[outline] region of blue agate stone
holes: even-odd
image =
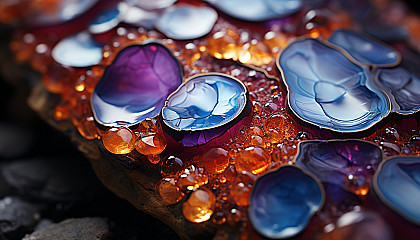
[[[223,12],[230,16],[243,20],[248,21],[263,21],[277,18],[281,18],[292,14],[300,10],[303,5],[302,0],[227,0],[205,0],[213,5]]]
[[[90,33],[94,34],[103,33],[108,31],[117,26],[120,22],[121,8],[115,7],[116,8],[111,8],[104,11],[94,18],[88,28]]]
[[[346,180],[350,174],[356,181],[356,188],[358,183],[356,179],[363,180],[359,183],[363,185],[369,183],[374,173],[383,159],[383,155],[381,149],[376,145],[369,142],[358,140],[334,140],[328,141],[312,140],[310,141],[305,141],[300,143],[299,147],[299,151],[296,157],[296,164],[297,164],[315,175],[323,182],[339,185],[345,189],[352,191],[352,189],[347,189]]]
[[[345,132],[352,132],[366,130],[386,116],[390,110],[390,103],[388,98],[381,90],[377,89],[370,79],[370,73],[367,68],[356,64],[351,61],[343,54],[337,50],[315,39],[306,39],[290,44],[279,57],[277,64],[281,69],[284,82],[288,89],[288,95],[289,105],[295,114],[303,120],[316,125],[336,131]]]
[[[368,38],[355,32],[347,30],[335,30],[331,36],[328,41],[342,48],[353,58],[360,63],[372,66],[377,66],[381,67],[390,66],[395,66],[400,62],[401,58],[400,54],[384,44],[374,40]]]
[[[201,37],[205,35],[210,32],[214,25],[218,17],[217,12],[211,8],[202,6],[203,7],[198,7],[191,5],[183,4],[181,5],[177,5],[167,9],[155,24],[156,28],[167,36],[174,39],[181,40],[185,40],[197,38]]]
[[[169,50],[159,43],[150,43],[142,45],[135,45],[129,46],[120,51],[113,62],[106,69],[101,79],[96,86],[92,96],[91,103],[94,116],[97,122],[105,126],[109,126],[134,125],[147,118],[155,117],[159,113],[163,106],[168,95],[178,88],[182,81],[182,69],[179,63]]]
[[[62,40],[53,48],[52,53],[52,58],[58,63],[62,65],[74,67],[87,67],[98,64],[102,59],[102,46],[93,41],[90,35],[86,32],[82,32],[75,35],[66,38]]]
[[[410,114],[416,112],[420,110],[420,76],[409,72],[400,66],[396,68],[380,68],[375,70],[374,73],[373,82],[385,92],[389,97],[391,101],[392,107],[392,111],[402,114]]]
[[[325,193],[323,187],[316,179],[299,168],[294,166],[284,166],[273,172],[270,172],[258,178],[256,181],[252,191],[249,203],[249,218],[255,230],[265,237],[278,239],[292,237],[304,230],[313,214],[323,206],[325,199]]]
[[[247,103],[247,90],[243,83],[236,79],[227,75],[214,73],[196,75],[181,85],[173,94],[169,96],[162,111],[163,122],[172,129],[179,131],[193,131],[206,130],[222,126],[230,122],[240,115]]]
[[[394,157],[383,162],[378,171],[376,172],[374,182],[374,189],[382,201],[409,221],[410,221],[420,225],[420,157]]]

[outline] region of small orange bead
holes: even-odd
[[[157,195],[161,197],[166,204],[170,205],[175,204],[182,200],[184,196],[184,193],[180,191],[180,189],[176,186],[174,178],[170,177],[167,177],[162,179],[156,184],[156,188],[155,188]]]
[[[157,133],[155,134],[139,138],[135,143],[136,149],[138,152],[144,155],[156,155],[161,153],[166,147],[167,143],[165,137],[161,134]]]
[[[208,183],[208,176],[204,174],[204,168],[200,167],[196,167],[195,165],[191,165],[184,169],[184,170],[181,175],[180,174],[176,180],[177,184],[177,185],[181,190],[185,191],[190,190],[190,191],[198,188]]]
[[[139,123],[138,131],[141,133],[154,133],[158,132],[160,128],[159,125],[159,124],[156,119],[152,118],[153,119],[146,119]]]
[[[252,146],[245,149],[239,155],[236,159],[235,162],[235,167],[238,172],[247,171],[247,172],[251,172],[254,174],[258,174],[264,172],[270,164],[271,163],[271,159],[269,154],[262,148],[257,146]]]
[[[86,139],[96,139],[99,137],[98,134],[97,129],[94,118],[92,117],[87,117],[81,121],[77,127],[77,129],[81,136],[85,138]]]
[[[199,164],[200,164],[205,168],[207,173],[212,174],[218,174],[223,172],[229,165],[229,158],[228,151],[222,148],[213,148],[207,152],[202,155],[199,159]]]
[[[54,113],[54,119],[58,121],[66,120],[70,118],[70,110],[72,107],[69,101],[63,100],[62,100],[55,106]]]
[[[116,154],[126,154],[131,152],[135,147],[135,143],[136,137],[133,131],[127,128],[123,127],[119,128],[112,128],[106,131],[106,132],[102,138],[102,141],[105,148],[110,152]]]
[[[266,146],[264,139],[261,136],[257,135],[250,135],[247,140],[245,144],[247,146],[258,146],[263,148],[267,147]]]
[[[60,93],[64,92],[65,89],[68,85],[70,81],[71,76],[71,72],[67,69],[59,66],[53,66],[43,75],[42,80],[43,83],[46,89],[50,92],[59,94]]]
[[[160,162],[159,171],[160,169],[160,173],[163,177],[176,176],[180,175],[181,173],[184,169],[184,163],[181,158],[171,155],[166,157]]]
[[[232,30],[228,29],[229,30],[216,32],[213,36],[209,38],[207,48],[209,53],[216,58],[221,59],[229,59],[238,60],[238,56],[240,48],[239,43],[239,35]]]
[[[244,172],[243,173],[239,173],[235,180],[232,184],[230,188],[230,193],[233,199],[238,206],[248,206],[249,204],[249,200],[251,193],[252,185],[255,179],[255,176],[250,173]]]
[[[150,163],[154,164],[158,164],[161,160],[161,156],[159,155],[147,155],[147,157]]]
[[[183,204],[182,211],[185,218],[189,221],[195,223],[199,223],[204,222],[210,219],[215,209],[215,205],[216,199],[215,195],[210,190],[206,189],[198,189],[192,193],[189,199]]]

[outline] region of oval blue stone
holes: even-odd
[[[174,39],[183,40],[198,38],[203,36],[210,32],[214,25],[218,17],[217,12],[211,8],[202,6],[203,7],[197,7],[192,5],[182,4],[183,5],[178,5],[168,8],[163,14],[157,21],[155,25],[156,28],[167,36]]]
[[[336,131],[345,132],[352,132],[365,130],[369,128],[379,121],[389,113],[390,109],[390,103],[388,97],[371,82],[369,69],[352,62],[343,54],[337,50],[315,39],[306,39],[290,44],[279,57],[277,64],[282,72],[284,82],[288,90],[288,95],[289,105],[295,114],[302,119],[313,124]]]
[[[150,43],[142,45],[133,45],[125,48],[119,52],[112,64],[107,67],[100,81],[96,86],[91,99],[92,108],[96,121],[105,126],[134,125],[147,118],[155,117],[159,113],[163,106],[168,95],[178,88],[182,81],[182,69],[179,63],[169,50],[159,43]]]
[[[247,90],[243,83],[236,79],[227,75],[214,73],[196,75],[191,78],[181,85],[168,99],[162,111],[163,122],[171,128],[176,130],[191,131],[204,130],[218,127],[228,123],[240,115],[247,102]]]
[[[205,0],[213,5],[223,12],[230,16],[243,20],[248,21],[263,21],[277,18],[281,18],[287,16],[296,12],[301,9],[303,5],[302,0],[227,0]]]
[[[304,230],[313,214],[323,206],[325,199],[325,193],[323,187],[316,179],[299,168],[294,166],[284,166],[273,172],[270,172],[258,178],[256,181],[252,191],[249,203],[249,218],[255,230],[265,237],[278,239],[292,237]]]
[[[379,170],[375,173],[374,186],[375,192],[377,193],[382,201],[401,215],[410,221],[420,225],[420,157],[394,157],[383,162]]]
[[[382,67],[389,66],[395,66],[400,62],[401,58],[400,54],[384,44],[349,30],[335,30],[332,34],[328,41],[342,48],[357,61],[363,64]]]
[[[94,34],[103,33],[108,31],[117,26],[120,22],[120,15],[121,13],[120,8],[116,7],[112,8],[111,8],[104,11],[94,18],[88,28],[90,33]]]

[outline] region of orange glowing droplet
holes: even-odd
[[[86,139],[96,139],[99,137],[98,134],[97,129],[94,118],[92,117],[87,117],[81,121],[77,127],[77,129],[81,136],[85,138]]]
[[[153,164],[155,164],[155,165],[160,163],[161,159],[161,156],[159,155],[147,155],[148,161]]]
[[[57,66],[53,66],[44,75],[43,74],[42,81],[46,89],[50,92],[59,94],[60,93],[64,92],[65,89],[68,85],[70,81],[71,77],[71,72],[65,68]]]
[[[170,205],[175,204],[182,200],[185,194],[182,192],[180,190],[176,185],[175,183],[175,179],[171,177],[167,177],[162,179],[157,183],[155,188],[157,195],[161,197],[166,204]]]
[[[127,154],[131,152],[135,147],[135,141],[136,137],[133,131],[127,128],[123,127],[119,128],[112,128],[107,130],[102,138],[102,141],[105,148],[110,152],[116,154]]]
[[[210,190],[206,189],[199,189],[192,193],[189,199],[183,204],[182,209],[183,214],[186,219],[191,222],[195,223],[199,223],[204,222],[210,219],[215,209],[215,205],[216,199],[215,195]]]
[[[156,155],[161,153],[166,147],[167,143],[165,137],[161,134],[157,133],[152,135],[142,137],[137,140],[135,144],[136,150],[140,153],[144,155]]]
[[[176,176],[180,175],[181,173],[184,169],[184,163],[181,158],[171,155],[166,157],[160,162],[159,168],[160,172],[160,173],[163,177]]]
[[[205,168],[207,173],[212,174],[218,174],[223,172],[229,165],[229,156],[228,151],[222,148],[213,148],[207,152],[202,155],[198,160],[201,165]]]
[[[255,180],[255,176],[250,173],[245,172],[238,174],[238,175],[230,187],[230,193],[233,199],[238,206],[248,206],[249,204],[249,199],[251,194],[252,184]]]
[[[238,60],[238,51],[240,50],[239,41],[239,35],[231,30],[229,29],[225,31],[220,31],[213,34],[209,39],[207,47],[209,53],[216,58],[223,59],[229,59]]]
[[[60,121],[69,119],[70,117],[70,110],[72,107],[69,101],[63,100],[62,100],[55,106],[54,113],[54,118],[56,121]]]
[[[271,163],[271,159],[269,154],[262,148],[257,146],[252,146],[245,149],[239,155],[236,159],[235,162],[235,166],[237,171],[240,172],[245,171],[250,172],[254,174],[258,174],[264,172],[270,164]]]
[[[198,188],[208,183],[208,177],[204,172],[204,168],[202,167],[196,167],[195,165],[191,165],[184,169],[184,170],[176,179],[177,185],[181,190],[186,191],[190,191]]]
[[[248,146],[258,146],[263,148],[267,147],[266,146],[264,139],[261,136],[257,135],[250,135],[247,140],[245,145]]]

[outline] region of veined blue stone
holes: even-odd
[[[178,88],[182,81],[182,69],[179,63],[169,50],[159,43],[149,43],[142,45],[135,45],[129,46],[120,51],[113,62],[106,69],[101,79],[96,86],[92,96],[91,103],[94,116],[97,122],[105,126],[134,125],[147,118],[155,117],[160,111],[163,106],[168,95]]]
[[[157,21],[155,25],[156,28],[167,36],[174,39],[183,40],[198,38],[203,36],[210,32],[214,25],[218,17],[217,12],[211,8],[202,6],[203,7],[197,7],[192,5],[182,4],[183,5],[178,5],[168,8],[163,14]]]
[[[196,75],[184,83],[168,98],[162,111],[162,116],[164,123],[173,129],[177,130],[190,131],[205,130],[222,126],[228,123],[240,115],[247,102],[247,91],[245,86],[238,80],[230,76],[216,73],[203,74]]]
[[[412,222],[420,225],[420,157],[394,157],[383,162],[375,175],[374,184],[374,189],[382,201],[405,218]]]
[[[252,191],[249,203],[249,218],[255,230],[265,237],[279,239],[293,237],[304,230],[313,214],[321,208],[325,201],[325,193],[323,188],[319,181],[299,168],[294,166],[284,166],[273,172],[270,172],[258,178],[256,181]]]
[[[377,66],[381,67],[390,66],[395,66],[400,62],[401,58],[400,54],[384,44],[356,33],[352,31],[346,30],[335,30],[331,36],[328,40],[332,43],[342,48],[352,57],[357,61],[363,64]]]
[[[420,76],[409,72],[400,66],[396,68],[380,68],[375,70],[373,80],[374,83],[388,94],[392,104],[392,111],[403,114],[410,114],[416,112],[420,110]]]
[[[110,30],[116,26],[120,23],[120,20],[121,8],[116,7],[105,10],[101,13],[97,16],[96,16],[88,28],[90,33],[96,34],[106,32]]]
[[[317,176],[322,182],[326,182],[338,185],[346,189],[346,185],[343,180],[347,178],[348,175],[353,175],[355,179],[359,177],[369,182],[379,165],[383,159],[383,155],[381,149],[376,145],[372,143],[359,140],[332,140],[328,141],[312,140],[310,141],[304,141],[299,144],[299,151],[296,157],[296,164],[302,167]],[[352,189],[348,189],[347,190],[352,191]]]
[[[301,9],[302,5],[302,0],[205,0],[213,5],[223,12],[230,16],[243,20],[248,21],[263,21],[277,18],[281,18],[292,14],[296,12]]]
[[[135,5],[143,9],[148,11],[152,10],[156,10],[165,8],[169,7],[174,4],[177,0],[152,0],[154,1],[148,0],[125,0],[130,4]]]
[[[302,119],[313,124],[336,131],[345,132],[352,132],[365,130],[369,128],[379,121],[389,113],[390,109],[390,103],[388,97],[373,84],[370,79],[370,73],[367,68],[356,64],[352,62],[343,54],[337,50],[315,39],[306,39],[290,44],[279,57],[277,64],[281,70],[283,75],[283,79],[288,89],[288,95],[289,105],[296,115]]]
[[[90,35],[86,32],[82,32],[75,35],[66,38],[62,40],[53,48],[52,52],[52,56],[55,61],[61,64],[66,66],[77,67],[87,67],[98,64],[102,59],[102,46],[94,42]]]

